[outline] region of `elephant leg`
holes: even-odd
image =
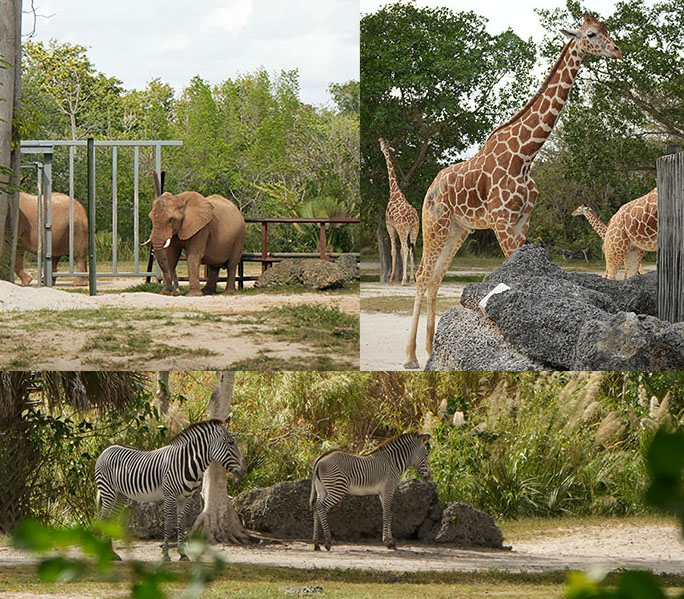
[[[188,251],[187,263],[189,283],[190,287],[189,296],[201,296],[202,292],[200,289],[199,277],[200,263],[200,254],[196,252],[192,252]]]
[[[165,259],[160,262],[163,274],[163,288],[161,293],[165,295],[174,295],[177,293],[174,287],[174,278],[176,275],[176,267],[180,256],[181,248],[173,244],[169,248],[160,250],[161,252],[165,252]]]
[[[225,289],[223,293],[229,294],[235,292],[235,283],[236,273],[239,261],[234,261],[230,260],[227,265],[227,280]]]
[[[212,295],[217,293],[217,282],[220,268],[216,266],[211,265],[207,265],[207,279],[205,287],[201,290],[204,295]]]
[[[24,270],[23,263],[24,254],[25,250],[21,245],[17,245],[15,261],[14,271],[21,281],[21,284],[25,286],[29,284],[32,280],[31,275]]]
[[[87,272],[86,261],[86,256],[80,256],[75,258],[76,270],[78,272]],[[83,276],[74,278],[72,285],[75,286],[83,286],[88,285],[89,281],[88,277]]]
[[[58,264],[60,260],[60,256],[54,256],[53,254],[52,261],[52,271],[53,275],[52,280],[52,285],[55,285],[56,281],[56,277],[54,275],[58,270]]]

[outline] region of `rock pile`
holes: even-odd
[[[334,262],[317,259],[289,259],[276,263],[262,274],[254,285],[260,287],[301,286],[319,290],[323,290],[343,287],[347,281],[351,281],[359,278],[359,270],[355,257],[348,254],[343,254]]]
[[[521,247],[500,267],[485,277],[481,283],[471,284],[464,289],[461,300],[463,308],[452,308],[440,318],[434,341],[433,354],[425,370],[525,370],[529,369],[606,370],[667,370],[684,368],[684,323],[673,324],[656,319],[656,272],[636,276],[624,281],[607,280],[597,275],[565,272],[552,262],[549,254],[540,242]],[[510,289],[490,297],[483,312],[477,304],[499,283],[505,283]]]

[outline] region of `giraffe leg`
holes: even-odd
[[[408,283],[407,282],[408,252],[407,235],[404,235],[403,233],[398,236],[400,237],[401,249],[402,263],[403,271],[401,284],[404,286]]]
[[[624,259],[625,269],[625,280],[638,274],[639,269],[643,255],[643,250],[637,247],[632,245],[627,252]]]
[[[617,273],[624,260],[629,248],[629,242],[625,239],[614,239],[614,236],[609,239],[607,235],[603,245],[606,264],[605,278],[612,280],[616,279]]]
[[[639,252],[637,262],[637,274],[645,274],[646,270],[644,268],[642,263],[644,254],[645,254],[645,250],[640,249]]]
[[[387,230],[390,238],[391,250],[391,273],[389,281],[394,282],[395,278],[396,248],[395,235],[396,231],[394,226],[392,225],[390,221],[387,221]]]
[[[457,225],[451,229],[450,235],[444,245],[435,265],[431,278],[427,285],[427,317],[426,350],[429,357],[432,353],[436,319],[436,310],[437,292],[454,256],[465,240],[471,231]]]

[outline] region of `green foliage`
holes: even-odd
[[[646,453],[646,457],[650,478],[650,484],[646,493],[646,501],[662,512],[676,515],[680,520],[684,532],[684,432],[680,431],[672,433],[660,427],[655,433]],[[664,599],[669,595],[650,572],[628,571],[621,574],[616,586],[612,589],[603,581],[605,573],[586,574],[577,572],[570,573],[568,577],[567,598],[573,599]],[[684,597],[684,593],[680,593],[677,597]]]
[[[400,185],[408,200],[419,209],[429,184],[440,169],[457,160],[474,144],[482,143],[496,124],[522,104],[530,89],[530,71],[534,63],[535,49],[532,41],[524,42],[509,29],[495,36],[486,31],[486,19],[472,12],[453,12],[445,8],[422,8],[407,2],[395,2],[361,18],[361,106],[362,204],[365,239],[368,244],[377,222],[379,211],[383,214],[388,192],[386,166],[377,141],[379,136],[386,137],[395,149],[394,162]]]
[[[308,106],[299,100],[299,75],[295,69],[271,75],[262,69],[211,86],[199,76],[194,77],[176,99],[172,87],[155,78],[142,90],[123,91],[119,81],[96,71],[82,46],[55,42],[45,43],[26,42],[23,69],[26,136],[50,139],[94,137],[98,139],[180,139],[185,144],[180,148],[163,148],[163,165],[168,174],[166,189],[175,192],[192,189],[205,195],[220,194],[234,201],[246,216],[291,217],[315,207],[318,211],[357,217],[359,188],[359,129],[358,100],[354,111],[353,96],[359,82],[332,83],[329,89],[339,110]],[[122,260],[133,256],[133,148],[119,148],[117,177],[119,252]],[[111,149],[97,149],[96,224],[99,237],[98,258],[107,260],[111,253],[112,195]],[[154,151],[148,148],[140,148],[139,208],[141,241],[150,233],[151,225],[148,217],[155,195],[150,173],[155,167]],[[313,226],[304,231],[288,226],[269,229],[269,251],[314,251],[318,242]],[[352,251],[358,242],[351,226],[335,227],[329,239],[329,251]],[[54,190],[68,191],[68,150],[57,149],[54,158]],[[83,202],[86,197],[86,150],[78,148],[75,154],[75,196]],[[260,231],[257,225],[249,225],[245,251],[260,249]],[[27,176],[23,187],[31,192],[36,188],[35,172]]]
[[[45,582],[67,583],[81,578],[95,567],[96,572],[118,577],[120,569],[115,574],[111,573],[115,556],[112,546],[112,539],[122,539],[127,541],[126,528],[123,522],[97,522],[91,529],[79,526],[68,528],[45,527],[34,520],[26,520],[17,527],[13,536],[13,543],[17,548],[40,555],[48,551],[57,551],[57,555],[41,558],[37,567],[38,577]],[[151,568],[137,561],[130,561],[124,576],[131,586],[131,596],[136,599],[163,599],[168,596],[163,588],[170,583],[181,583],[185,588],[184,597],[191,598],[200,597],[221,572],[225,564],[201,537],[194,536],[189,539],[186,549],[187,554],[193,561],[189,568],[179,572],[160,566]],[[86,559],[65,557],[63,550],[74,546],[81,550]]]
[[[341,84],[331,83],[328,88],[328,91],[336,105],[340,113],[352,115],[354,114],[358,115],[360,111],[360,86],[358,81],[351,80]]]

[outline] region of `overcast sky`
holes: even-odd
[[[450,8],[454,12],[471,10],[489,19],[488,28],[489,34],[497,34],[510,27],[517,35],[526,40],[531,36],[537,44],[543,37],[544,31],[533,8],[550,8],[566,6],[565,0],[552,1],[548,0],[415,0],[416,5],[420,6],[437,7],[441,6]],[[615,4],[614,0],[588,0],[591,10],[603,16],[612,14]],[[392,3],[385,0],[360,0],[362,14],[373,13],[381,7]]]
[[[90,58],[97,70],[122,81],[126,89],[141,89],[155,76],[171,84],[178,93],[196,74],[213,84],[262,67],[271,72],[298,68],[300,77],[301,100],[318,105],[330,103],[326,89],[331,82],[342,82],[359,77],[359,0],[35,0],[38,14],[53,16],[38,19],[34,39],[76,43],[86,46]],[[26,34],[32,27],[32,16],[25,14],[23,30]]]

